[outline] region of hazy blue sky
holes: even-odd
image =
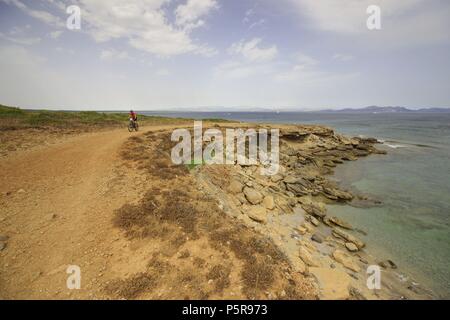
[[[133,109],[141,110],[215,106],[284,108],[293,107],[305,109],[359,107],[370,105],[399,105],[413,107],[450,107],[450,1],[446,0],[141,0],[137,1],[115,0],[44,0],[40,1],[0,0],[0,104],[62,109]],[[369,31],[366,26],[367,7],[372,4],[381,6],[382,29]],[[66,7],[73,4],[81,7],[81,30],[66,29]]]

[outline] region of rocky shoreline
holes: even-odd
[[[195,169],[195,176],[201,185],[202,190],[217,199],[219,206],[223,211],[271,239],[287,256],[295,271],[312,278],[316,282],[320,298],[325,299],[429,299],[434,297],[430,292],[420,287],[412,280],[405,280],[395,263],[391,260],[380,261],[371,255],[363,239],[365,232],[361,230],[355,230],[350,224],[327,212],[326,205],[336,203],[348,204],[352,202],[369,204],[377,202],[364,195],[353,194],[343,189],[330,179],[336,166],[346,161],[352,161],[374,154],[383,154],[387,152],[377,148],[378,141],[373,138],[350,138],[336,133],[330,128],[319,126],[301,126],[283,125],[280,129],[280,171],[274,176],[265,176],[260,174],[260,164],[248,166],[234,165],[200,166]],[[381,271],[381,289],[369,289],[366,283],[368,275],[366,271],[370,265],[378,265]],[[271,129],[271,125],[261,125],[257,128]]]

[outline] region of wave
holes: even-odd
[[[401,148],[406,148],[407,146],[399,144],[393,144],[385,143],[383,144],[389,147],[394,149]]]
[[[432,145],[416,143],[400,142],[392,140],[388,140],[378,139],[379,142],[386,146],[394,149],[403,148],[414,147],[423,148],[427,148],[438,149],[438,147]]]

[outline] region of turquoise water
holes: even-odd
[[[391,259],[403,270],[421,284],[430,289],[443,298],[450,298],[450,114],[350,114],[336,113],[332,114],[314,113],[209,113],[177,113],[172,115],[179,116],[201,118],[225,118],[253,122],[308,123],[329,125],[344,134],[369,136],[385,140],[385,144],[380,146],[388,151],[388,155],[375,155],[342,165],[337,167],[335,178],[348,187],[382,200],[383,206],[367,208],[357,208],[349,206],[331,206],[328,212],[346,220],[358,228],[367,232],[367,236],[361,236],[369,244],[367,249],[377,257]]]
[[[397,118],[386,120],[379,124],[373,123],[360,130],[355,127],[342,128],[349,133],[371,135],[388,140],[384,146],[389,154],[385,156],[373,156],[341,166],[336,170],[336,178],[352,188],[375,196],[383,201],[383,206],[368,208],[355,208],[347,206],[332,206],[329,211],[369,233],[364,239],[369,243],[369,249],[377,256],[393,259],[404,270],[411,274],[415,280],[433,290],[441,297],[450,298],[450,130],[450,118],[446,115],[411,118]]]
[[[449,219],[450,209],[450,197],[449,182],[444,178],[450,171],[441,171],[439,167],[443,168],[446,164],[441,164],[435,159],[430,160],[430,155],[420,150],[411,148],[411,150],[405,149],[390,150],[388,156],[375,156],[341,166],[336,172],[336,177],[355,189],[375,196],[383,201],[383,205],[379,207],[365,208],[356,208],[348,206],[333,206],[329,208],[329,212],[348,221],[357,227],[367,232],[367,236],[362,238],[368,243],[369,250],[381,259],[391,259],[420,283],[434,290],[438,295],[449,298],[450,294],[450,223]]]

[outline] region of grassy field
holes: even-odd
[[[28,110],[15,107],[0,105],[0,156],[5,155],[13,151],[41,144],[45,144],[55,140],[64,135],[69,135],[73,134],[118,128],[126,128],[128,124],[128,113],[112,112],[77,111]],[[141,127],[156,125],[193,125],[193,119],[183,118],[174,118],[155,116],[148,116],[140,115],[138,111],[139,123]],[[210,124],[228,122],[227,120],[217,119],[202,119]]]
[[[126,126],[128,122],[128,117],[127,113],[118,113],[86,111],[59,111],[37,110],[26,110],[14,107],[0,105],[0,130],[35,129],[44,129],[49,127],[63,129],[86,129],[98,127],[113,127]],[[184,123],[192,121],[191,119],[171,118],[166,117],[138,115],[139,121],[141,125],[161,124],[173,124]]]

